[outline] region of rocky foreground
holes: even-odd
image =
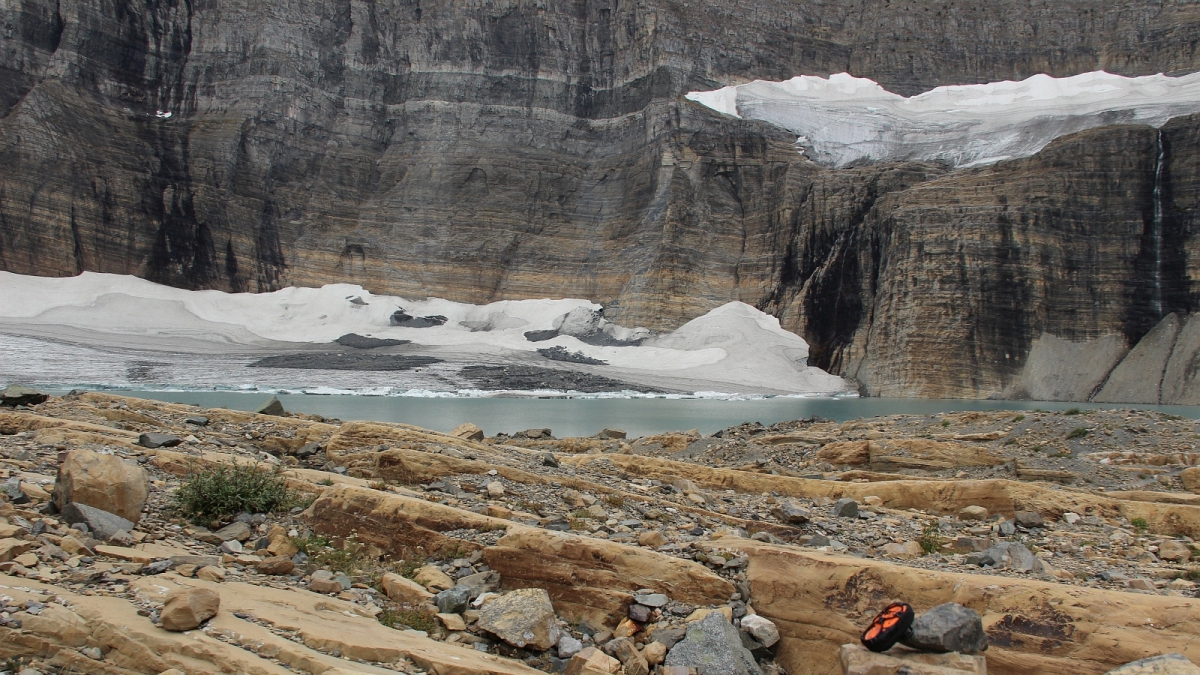
[[[555,439],[548,428],[492,438],[470,424],[445,435],[404,425],[330,420],[286,413],[277,404],[256,415],[84,392],[42,399],[14,394],[0,414],[0,653],[0,673],[430,673],[454,675],[549,672],[646,674],[855,673],[977,673],[1067,673],[1105,673],[1133,661],[1175,652],[1200,662],[1195,536],[1200,536],[1200,493],[1196,421],[1137,411],[996,412],[743,425],[705,437],[685,432],[629,440],[617,429],[586,438]],[[899,647],[879,658],[852,646],[867,620],[893,599],[907,601],[919,612],[956,602],[979,614],[989,647],[983,655],[921,653]],[[266,468],[286,481],[291,500],[284,508],[212,518],[184,518],[179,506],[191,480],[235,465]],[[1170,657],[1154,672],[1191,673],[1188,661]]]

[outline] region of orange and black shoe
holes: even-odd
[[[883,652],[889,649],[899,641],[910,631],[915,615],[911,606],[906,603],[898,602],[889,605],[873,619],[861,636],[861,642],[869,650],[873,652]]]

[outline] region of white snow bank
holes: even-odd
[[[956,166],[971,166],[1032,155],[1060,136],[1099,126],[1133,123],[1159,127],[1172,117],[1200,111],[1200,72],[1180,77],[1157,75],[1131,78],[1098,71],[1065,78],[1036,75],[1020,82],[1008,81],[977,85],[943,86],[910,98],[886,91],[874,81],[841,73],[829,77],[801,76],[782,82],[758,81],[708,92],[692,92],[686,97],[722,113],[771,123],[801,135],[798,142],[812,159],[825,166],[843,167],[858,161],[937,160]]]
[[[5,322],[67,327],[93,335],[138,336],[152,345],[155,338],[186,338],[231,345],[262,346],[264,342],[329,343],[345,333],[410,340],[415,344],[440,349],[436,354],[492,362],[520,352],[526,364],[530,352],[557,345],[609,362],[604,372],[618,379],[625,375],[660,375],[672,379],[740,386],[740,390],[798,394],[845,393],[846,382],[805,364],[809,348],[802,338],[781,329],[776,319],[742,303],[732,302],[692,321],[671,334],[651,338],[640,346],[592,346],[565,334],[536,344],[525,339],[524,332],[553,329],[563,324],[563,316],[581,308],[600,310],[600,305],[580,299],[522,300],[473,305],[437,299],[415,301],[393,296],[374,295],[357,285],[333,284],[317,288],[288,288],[264,294],[231,294],[218,291],[191,291],[159,285],[136,277],[86,272],[74,278],[45,278],[0,272],[0,328]],[[390,315],[401,306],[413,317],[440,315],[447,318],[445,325],[423,328],[390,326]]]

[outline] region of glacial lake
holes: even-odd
[[[607,427],[625,430],[631,437],[695,429],[707,434],[746,422],[774,423],[816,416],[840,421],[898,414],[934,415],[957,411],[1104,409],[1127,408],[1159,411],[1200,420],[1200,406],[1175,406],[1119,405],[1025,401],[951,400],[892,398],[803,398],[779,397],[744,400],[715,400],[699,398],[546,398],[520,397],[436,398],[420,397],[348,395],[277,394],[287,411],[318,414],[343,420],[367,420],[403,423],[445,432],[467,421],[480,426],[489,436],[498,432],[512,433],[529,428],[549,427],[557,437],[592,435]],[[109,393],[180,403],[248,411],[256,409],[272,397],[263,392],[120,390]]]

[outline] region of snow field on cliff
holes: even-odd
[[[706,92],[691,92],[686,97],[724,114],[767,122],[798,134],[798,143],[812,160],[825,166],[839,168],[863,161],[941,161],[960,168],[1033,155],[1058,137],[1095,127],[1119,124],[1141,124],[1160,127],[1172,117],[1200,111],[1200,72],[1173,78],[1161,74],[1131,78],[1098,71],[1064,78],[1036,75],[1021,81],[939,87],[909,98],[888,91],[872,80],[841,73],[829,77],[799,76],[783,82],[757,81]]]
[[[814,394],[846,393],[846,382],[806,364],[809,349],[803,339],[782,329],[776,319],[742,303],[731,302],[689,322],[672,333],[654,337],[637,346],[592,346],[566,335],[535,343],[524,338],[525,331],[553,329],[556,320],[577,307],[599,310],[601,305],[578,299],[520,300],[474,305],[439,299],[414,300],[373,294],[354,284],[332,284],[317,288],[289,288],[262,294],[191,291],[159,285],[136,277],[86,272],[70,278],[44,278],[0,272],[0,332],[7,326],[57,327],[74,342],[105,348],[128,347],[151,351],[173,341],[203,344],[205,353],[287,351],[289,343],[327,344],[347,333],[413,341],[411,348],[461,365],[510,362],[563,368],[564,364],[542,359],[535,350],[559,345],[609,363],[590,371],[619,379],[633,379],[669,390],[714,391],[731,393]],[[306,390],[380,393],[386,382],[413,378],[399,373],[372,376],[324,371],[294,371],[286,379],[287,387],[302,384]],[[197,359],[182,386],[221,379],[221,374],[200,372],[208,365],[228,372],[226,382],[232,386],[252,386],[279,379],[281,374],[235,367],[220,359]],[[390,326],[389,316],[400,307],[413,317],[440,315],[447,318],[445,325],[423,328]],[[438,381],[419,377],[409,384],[423,395],[437,395]],[[23,345],[24,358],[32,359],[33,351]],[[332,344],[329,351],[353,351]]]

